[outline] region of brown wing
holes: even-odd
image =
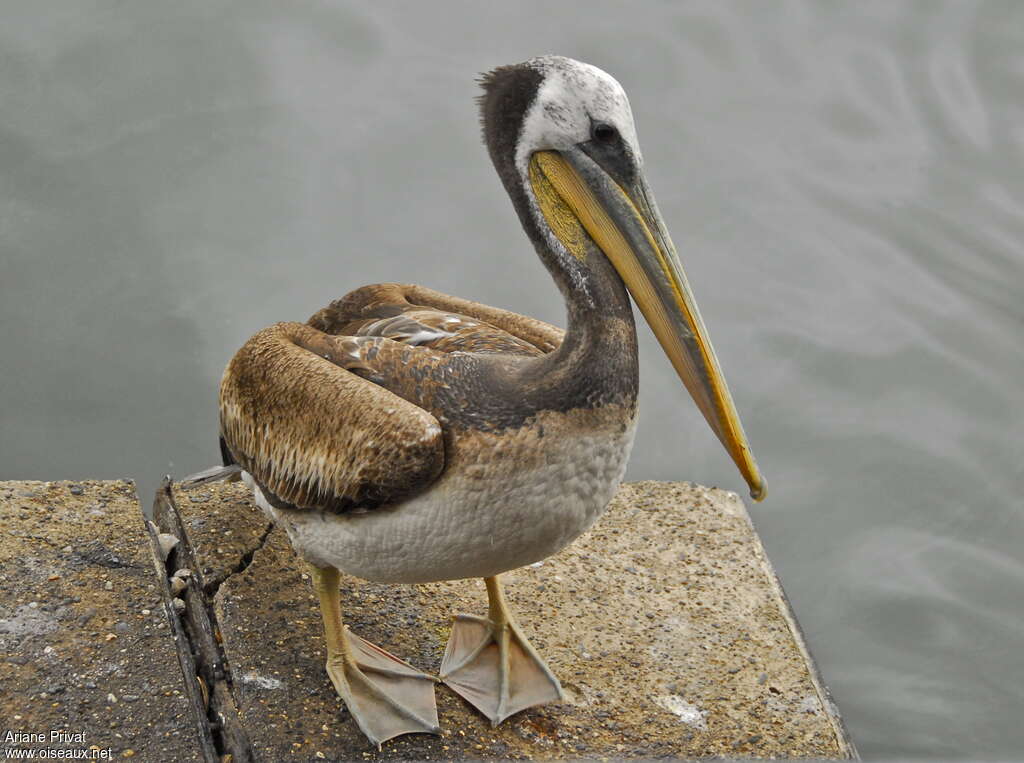
[[[298,507],[342,511],[355,507],[366,508],[392,503],[426,488],[444,469],[444,441],[438,419],[406,398],[422,400],[432,385],[446,385],[455,351],[540,355],[559,346],[563,331],[538,320],[416,286],[384,284],[360,288],[315,314],[307,324],[280,323],[254,335],[227,365],[221,387],[221,435],[233,457],[271,494],[267,497]]]
[[[551,352],[561,344],[564,334],[562,330],[547,323],[512,312],[444,294],[421,286],[398,284],[376,284],[353,291],[312,316],[307,323],[326,333],[338,335],[377,335],[445,351],[496,352],[536,355]]]
[[[444,447],[441,426],[432,414],[346,369],[359,367],[357,347],[347,347],[343,338],[329,337],[301,323],[281,323],[255,334],[237,353],[226,368],[220,390],[220,434],[235,460],[271,493],[268,498],[299,507],[343,511],[356,507],[372,508],[412,494],[434,480],[444,468]]]

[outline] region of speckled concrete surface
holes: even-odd
[[[741,501],[734,494],[681,483],[625,484],[597,526],[567,549],[544,563],[503,575],[509,599],[526,633],[564,683],[567,702],[525,711],[495,729],[458,697],[441,685],[436,692],[443,736],[415,735],[389,741],[378,753],[359,733],[325,675],[322,627],[311,585],[282,532],[269,526],[239,485],[212,485],[197,493],[175,496],[214,605],[238,707],[259,760],[377,759],[708,757],[848,758],[855,754],[819,681]],[[438,669],[453,612],[486,612],[483,583],[473,580],[414,586],[373,584],[344,577],[341,601],[353,631],[430,672]]]
[[[87,480],[78,482],[0,482],[0,720],[0,758],[8,748],[40,750],[109,750],[112,757],[149,761],[185,761],[201,759],[194,732],[191,707],[181,690],[182,678],[175,645],[154,582],[150,548],[132,483]],[[43,734],[45,741],[8,741],[8,733]],[[50,738],[51,731],[80,736]]]

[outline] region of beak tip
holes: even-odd
[[[751,486],[750,491],[751,498],[756,502],[761,502],[767,497],[767,491],[766,482],[763,477],[762,477],[759,483]]]

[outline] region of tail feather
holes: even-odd
[[[187,491],[211,483],[221,481],[235,482],[241,479],[242,467],[236,463],[225,466],[214,466],[192,474],[182,479],[179,484],[179,489]]]

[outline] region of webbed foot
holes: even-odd
[[[347,651],[329,654],[326,667],[335,688],[360,728],[373,744],[378,745],[393,737],[408,733],[440,733],[434,694],[434,679],[377,646],[346,630],[344,635],[349,647]]]
[[[491,614],[488,618],[461,614],[456,616],[441,667],[441,680],[479,710],[496,725],[508,717],[529,707],[561,700],[563,695],[560,683],[511,618],[496,578],[487,578]]]

